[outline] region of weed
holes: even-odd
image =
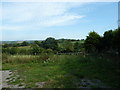
[[[99,58],[99,56],[93,56],[89,55],[85,57],[78,55],[53,55],[44,54],[46,55],[40,54],[42,55],[31,56],[33,55],[18,55],[10,56],[9,61],[10,59],[10,61],[3,64],[3,69],[6,69],[17,70],[19,75],[21,77],[15,80],[17,81],[11,83],[19,84],[21,82],[20,78],[21,78],[23,83],[25,83],[27,88],[35,87],[35,83],[40,82],[45,82],[44,88],[59,88],[76,87],[75,83],[76,83],[78,79],[87,78],[92,79],[90,80],[96,79],[100,80],[108,85],[112,87],[118,87],[120,86],[119,83],[120,78],[118,72],[114,66],[111,61],[105,58]]]

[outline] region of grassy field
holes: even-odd
[[[96,80],[94,79],[100,80],[106,85],[110,87],[118,87],[120,86],[119,82],[120,82],[119,72],[120,74],[119,68],[114,65],[113,64],[111,60],[95,55],[96,56],[89,55],[85,57],[84,57],[80,55],[61,55],[47,54],[43,54],[41,55],[36,56],[28,55],[13,55],[8,56],[8,55],[3,57],[3,70],[17,70],[19,75],[22,80],[17,79],[17,80],[10,83],[16,84],[20,84],[20,82],[22,82],[26,84],[26,88],[30,88],[37,87],[35,84],[35,83],[40,82],[45,82],[44,88],[71,88],[80,87],[75,83],[78,83],[80,79],[85,78],[89,79],[90,80]],[[99,88],[100,86],[98,85],[96,86],[90,86]]]

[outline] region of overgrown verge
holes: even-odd
[[[90,55],[88,55],[84,57],[80,55],[45,55],[45,54],[42,56],[30,56],[30,59],[29,56],[23,56],[25,57],[19,56],[11,56],[11,58],[9,62],[5,62],[4,60],[3,66],[3,70],[8,69],[13,70],[17,70],[18,72],[18,73],[23,80],[22,83],[23,81],[26,85],[26,88],[40,87],[38,86],[38,82],[40,85],[42,84],[44,88],[67,88],[84,87],[88,87],[85,85],[83,85],[81,80],[92,81],[93,81],[92,84],[96,80],[102,82],[103,84],[100,83],[99,86],[97,83],[97,87],[96,85],[89,85],[89,87],[96,87],[102,88],[101,85],[105,86],[106,87],[118,87],[120,86],[119,81],[120,83],[120,79],[119,75],[120,73],[118,67],[117,69],[110,59],[105,58],[97,55],[96,56]],[[18,79],[17,81],[13,83],[20,83],[20,81]],[[19,57],[18,62],[17,59],[18,57]],[[28,59],[28,60],[26,59],[27,57]],[[13,60],[15,61],[12,61]]]

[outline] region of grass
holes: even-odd
[[[17,48],[29,49],[31,47],[29,46],[20,46]]]
[[[29,56],[20,56],[14,55],[16,56],[11,56],[11,60],[15,60],[12,62],[4,62],[3,65],[3,70],[7,70],[8,69],[13,70],[17,70],[18,72],[18,73],[23,80],[22,81],[23,82],[25,83],[27,88],[29,88],[36,87],[35,83],[40,82],[45,82],[44,88],[73,88],[77,87],[76,84],[81,78],[95,79],[99,79],[100,80],[106,84],[111,87],[118,87],[120,86],[119,82],[120,82],[119,72],[117,72],[118,70],[109,59],[103,58],[101,58],[97,56],[89,56],[83,57],[79,55],[49,55],[45,54],[47,55],[35,56],[31,56],[28,58]],[[17,80],[18,81],[12,82],[17,84],[21,82],[21,81]],[[19,56],[19,61],[18,59]],[[47,60],[46,58],[47,56]]]
[[[14,63],[12,64],[16,63],[20,63],[18,64],[22,63],[21,64],[23,63],[36,62],[46,61],[50,59],[51,56],[52,58],[53,54],[41,53],[43,54],[37,55],[33,56],[35,55],[15,55],[3,54],[2,57],[2,62],[5,63]]]

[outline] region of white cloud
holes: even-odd
[[[54,19],[52,20],[48,20],[45,22],[43,22],[43,25],[47,26],[51,26],[62,25],[69,25],[71,21],[83,18],[85,16],[73,15],[64,15],[66,16],[62,16],[58,18],[55,18],[55,21]]]
[[[75,20],[83,18],[84,15],[80,15],[75,13],[70,13],[73,12],[69,10],[72,8],[77,7],[83,4],[82,2],[80,3],[61,3],[51,2],[53,3],[49,2],[43,3],[44,2],[34,3],[26,3],[20,2],[18,3],[3,3],[3,8],[2,6],[3,11],[2,12],[3,16],[2,18],[4,27],[3,30],[5,30],[9,27],[8,26],[12,29],[11,30],[23,29],[20,26],[22,25],[27,28],[32,27],[40,27],[38,28],[45,26],[43,27],[58,25],[58,26],[63,25],[67,25],[71,22],[73,22]],[[66,24],[67,22],[68,24]],[[5,27],[6,25],[6,29]]]

